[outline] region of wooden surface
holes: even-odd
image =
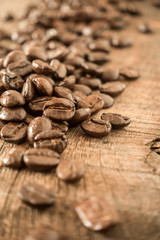
[[[18,171],[0,167],[0,240],[23,240],[28,231],[40,223],[49,223],[57,230],[70,233],[82,240],[160,240],[160,156],[155,153],[150,151],[150,142],[155,138],[160,136],[160,25],[160,11],[147,3],[142,2],[136,4],[142,7],[144,14],[143,19],[150,19],[156,29],[156,33],[152,35],[145,35],[138,32],[136,27],[142,18],[132,18],[132,24],[122,33],[130,35],[135,41],[133,47],[123,50],[113,50],[111,54],[113,61],[112,65],[119,68],[128,65],[133,65],[140,68],[141,78],[136,81],[128,82],[126,90],[115,101],[114,106],[106,111],[120,113],[129,116],[132,120],[131,124],[124,130],[116,131],[112,131],[109,137],[100,140],[85,136],[79,128],[71,130],[68,137],[68,146],[63,155],[64,158],[69,158],[80,159],[85,162],[86,172],[84,177],[80,182],[70,185],[58,180],[54,172],[48,173],[39,173],[31,172],[25,169]],[[74,203],[82,197],[94,193],[101,193],[106,195],[110,204],[117,210],[121,220],[121,224],[103,233],[95,233],[88,230],[83,226],[74,211]],[[22,203],[17,197],[17,191],[24,182],[33,181],[41,184],[55,191],[57,195],[57,200],[56,205],[42,210],[34,209]],[[19,12],[28,1],[22,0],[6,1],[0,0],[1,6],[1,11],[8,9],[15,12]],[[1,141],[0,146],[2,155],[10,146],[12,146]]]

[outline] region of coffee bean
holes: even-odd
[[[55,59],[62,60],[65,58],[68,52],[68,49],[64,46],[60,46],[55,49],[53,50],[48,50],[47,52],[47,56],[49,60]]]
[[[55,130],[53,129],[51,130],[45,130],[39,133],[34,137],[34,141],[36,141],[48,139],[59,138],[63,136],[65,134],[61,131],[59,130]]]
[[[75,106],[73,102],[67,99],[62,98],[58,98],[47,102],[44,106],[44,112],[43,112],[45,116],[57,121],[63,121],[71,119],[74,116],[75,112]]]
[[[53,59],[50,64],[50,65],[52,68],[54,72],[55,77],[58,79],[63,79],[65,78],[67,74],[67,70],[65,65],[60,62],[59,60]]]
[[[32,63],[33,70],[37,73],[39,74],[50,75],[54,75],[54,72],[52,68],[48,63],[41,60],[34,60]]]
[[[23,163],[23,156],[26,150],[26,148],[22,146],[16,146],[10,149],[9,150],[5,155],[2,160],[4,166],[14,168],[18,168],[22,167]]]
[[[33,114],[38,115],[39,115],[43,113],[43,108],[46,103],[47,102],[53,99],[55,99],[55,97],[47,96],[41,96],[43,97],[38,97],[34,99],[29,103],[28,107],[29,111],[31,111]]]
[[[133,44],[133,42],[131,38],[123,36],[124,37],[120,36],[122,37],[115,36],[111,39],[111,43],[113,47],[122,48],[131,47]]]
[[[131,121],[130,118],[127,117],[119,114],[113,113],[102,113],[101,118],[103,120],[108,122],[108,120],[111,124],[113,128],[122,128],[130,124]]]
[[[25,46],[24,49],[25,54],[28,58],[31,61],[35,59],[39,59],[43,61],[46,61],[47,59],[47,52],[46,52],[44,47],[40,46],[36,46],[35,44],[35,46],[32,44]]]
[[[101,73],[101,71],[98,65],[94,63],[89,62],[85,62],[81,64],[81,69],[82,67],[83,71],[89,74],[99,76]]]
[[[68,123],[64,121],[65,122],[58,122],[52,121],[52,129],[55,130],[59,130],[65,133],[66,132],[68,131]]]
[[[1,70],[2,76],[2,82],[5,89],[7,90],[11,89],[18,90],[22,89],[24,82],[24,81],[20,76],[13,72],[9,72],[5,70],[3,70],[2,72]]]
[[[112,29],[119,29],[117,30],[122,29],[123,29],[128,25],[128,21],[127,20],[123,18],[119,15],[120,16],[114,16],[109,19],[110,27]]]
[[[77,159],[73,159],[67,158],[68,159],[63,159],[58,166],[56,170],[56,173],[59,179],[70,182],[71,181],[80,180],[80,179],[84,174],[85,171],[84,164],[83,162]]]
[[[82,99],[86,97],[86,96],[83,92],[79,91],[72,91],[72,95],[76,102],[77,103]]]
[[[26,138],[27,134],[27,125],[24,123],[19,123],[9,122],[8,124],[4,125],[4,126],[1,130],[1,138],[7,142],[15,143],[15,144],[23,142]]]
[[[78,102],[78,108],[90,108],[91,110],[91,112],[92,114],[102,109],[104,105],[104,103],[102,99],[102,98],[97,95],[90,95],[86,97]]]
[[[103,109],[110,108],[113,104],[114,103],[114,99],[110,96],[106,94],[100,93],[96,93],[96,95],[100,96],[104,102],[104,104]]]
[[[53,193],[48,189],[47,189],[42,186],[38,184],[32,183],[28,183],[24,185],[23,185],[18,192],[18,197],[23,201],[28,204],[31,204],[33,206],[39,206],[52,205],[55,201],[55,197],[54,193]]]
[[[125,77],[125,79],[129,80],[133,80],[139,78],[140,76],[140,74],[138,70],[134,68],[130,67],[124,67],[126,68],[122,68],[120,71],[120,74]]]
[[[34,85],[31,79],[29,78],[27,78],[26,81],[23,86],[22,91],[22,95],[25,99],[26,102],[30,102],[34,97],[35,93],[35,90]]]
[[[102,82],[101,81],[99,78],[93,78],[83,77],[79,79],[78,82],[79,83],[87,86],[94,90],[94,89],[98,89]]]
[[[18,121],[16,122],[23,121],[26,117],[26,111],[21,107],[17,107],[11,108],[3,107],[0,111],[0,118],[1,120],[10,121]]]
[[[15,72],[17,74],[21,76],[24,76],[31,73],[32,71],[32,66],[30,62],[26,60],[25,61],[23,60],[19,60],[14,62],[13,62],[8,65],[7,70],[7,71],[11,72]]]
[[[76,83],[76,79],[74,75],[70,75],[70,76],[65,78],[64,80],[60,82],[58,86],[62,86],[68,88],[72,90],[74,89],[74,84]]]
[[[72,94],[71,90],[65,87],[61,86],[56,86],[54,89],[55,95],[60,98],[65,98],[71,100],[69,101],[75,102],[74,96]]]
[[[35,149],[37,148],[31,148],[26,151],[24,155],[24,162],[26,166],[32,170],[43,171],[50,170],[54,167],[59,164],[60,160],[60,155],[56,152],[47,148]]]
[[[83,84],[75,84],[74,87],[74,91],[79,91],[83,93],[87,96],[91,94],[92,92],[91,88]]]
[[[30,75],[30,79],[31,78],[33,83],[40,95],[48,96],[52,96],[53,92],[53,86],[48,79],[47,77],[46,79],[46,77],[42,75],[32,74],[32,78]]]
[[[1,95],[0,100],[2,106],[7,107],[12,107],[21,106],[25,104],[25,100],[23,96],[18,92],[14,90],[9,90],[7,91],[6,91]]]
[[[90,50],[95,51],[99,51],[108,52],[106,53],[110,52],[110,44],[108,40],[104,39],[97,39],[97,40],[90,42],[88,46]]]
[[[28,113],[27,113],[26,117],[24,121],[28,126],[30,123],[34,118],[33,116]]]
[[[154,32],[154,30],[151,24],[147,22],[145,22],[140,24],[139,23],[138,28],[139,32],[149,34]]]
[[[75,210],[78,215],[84,226],[94,231],[100,231],[104,229],[106,229],[113,225],[117,224],[119,220],[118,219],[117,214],[113,208],[108,204],[107,200],[103,197],[94,195],[95,196],[90,196],[78,202],[75,207]]]
[[[126,85],[120,82],[107,82],[107,83],[100,85],[99,88],[101,93],[109,94],[110,96],[115,97],[122,93],[124,90],[126,86],[124,86]]]
[[[15,51],[11,51],[5,58],[3,64],[4,67],[6,68],[10,63],[21,60],[22,61],[26,61],[27,59],[23,51],[19,50],[13,50]]]
[[[30,144],[33,144],[35,136],[39,133],[45,130],[47,131],[48,130],[52,130],[52,124],[51,120],[45,117],[36,117],[38,118],[34,118],[30,123],[28,127],[28,131],[27,134],[28,140]]]
[[[101,78],[103,82],[113,81],[117,81],[119,78],[120,74],[118,69],[109,68],[104,71],[103,72]]]
[[[73,126],[76,125],[77,125],[86,120],[89,119],[90,115],[91,117],[91,109],[89,108],[81,108],[77,110],[76,110],[75,114],[72,119],[69,120],[69,124]]]

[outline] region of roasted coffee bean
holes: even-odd
[[[48,50],[47,52],[47,56],[49,60],[55,59],[62,60],[65,58],[68,52],[68,49],[64,46],[60,46],[55,49],[53,50]]]
[[[25,46],[24,49],[25,54],[28,58],[31,61],[35,59],[39,59],[43,61],[46,61],[47,59],[47,53],[44,47],[40,46],[35,46],[32,44]]]
[[[19,50],[13,50],[15,51],[11,51],[5,58],[3,64],[4,67],[6,68],[10,63],[21,60],[21,61],[25,61],[27,60],[26,56],[23,51]]]
[[[120,16],[114,16],[110,19],[109,20],[111,30],[112,29],[123,29],[128,25],[128,21],[127,20],[123,18],[119,15]]]
[[[31,79],[29,78],[27,78],[26,81],[23,86],[22,91],[22,95],[25,99],[26,102],[30,102],[34,97],[35,93],[35,90],[34,85]]]
[[[29,111],[30,111],[34,114],[37,115],[42,114],[44,106],[46,103],[47,102],[51,100],[55,99],[55,97],[47,96],[41,96],[43,97],[38,97],[34,99],[29,103],[28,107]]]
[[[24,185],[23,185],[18,192],[18,197],[23,201],[28,204],[31,204],[33,206],[39,206],[52,205],[55,201],[55,195],[51,190],[47,189],[42,186],[38,184],[33,183],[29,183]]]
[[[34,141],[36,141],[48,139],[59,138],[63,136],[65,134],[61,131],[59,130],[55,130],[53,129],[51,130],[45,130],[39,133],[34,137]]]
[[[73,240],[70,236],[68,237],[56,231],[51,227],[53,226],[45,225],[41,225],[36,228],[37,229],[32,230],[29,234],[25,239],[26,240],[45,240],[43,239],[48,240]]]
[[[44,112],[43,112],[45,116],[51,118],[52,120],[59,121],[63,121],[71,119],[74,116],[75,112],[75,106],[73,102],[67,99],[62,98],[58,98],[47,102],[46,103],[44,106]]]
[[[60,98],[65,98],[71,100],[73,102],[75,102],[74,96],[72,96],[72,94],[71,90],[65,87],[61,86],[56,86],[54,89],[55,95]]]
[[[73,125],[77,125],[86,120],[89,119],[90,115],[91,117],[91,109],[89,108],[81,108],[77,110],[76,110],[75,114],[72,119],[69,120],[69,124],[75,126]]]
[[[7,152],[4,156],[2,160],[4,166],[14,168],[18,168],[22,167],[23,163],[23,156],[26,150],[26,148],[22,146],[16,146],[10,149]]]
[[[65,135],[63,135],[60,137],[53,138],[51,139],[47,136],[44,134],[46,133],[43,133],[39,136],[42,137],[43,135],[43,139],[36,142],[34,142],[34,148],[48,148],[55,151],[59,153],[59,154],[63,152],[67,145],[67,139]],[[46,139],[44,138],[46,137]]]
[[[108,122],[108,120],[111,124],[113,129],[114,128],[122,128],[129,125],[131,121],[131,119],[125,116],[119,114],[113,113],[102,113],[101,118],[103,120]]]
[[[138,70],[134,68],[130,67],[124,67],[126,68],[122,68],[120,71],[120,73],[124,78],[125,76],[125,79],[129,80],[133,80],[139,78],[140,76],[140,74]]]
[[[105,198],[101,196],[95,196],[97,195],[93,196],[90,196],[78,202],[75,207],[75,210],[78,215],[84,226],[92,230],[96,231],[100,231],[104,229],[106,229],[113,225],[117,224],[119,222],[117,214],[114,209],[110,206]]]
[[[120,74],[118,69],[109,68],[104,71],[103,72],[101,78],[103,82],[113,81],[117,81],[119,78]]]
[[[101,93],[96,93],[96,95],[100,96],[104,102],[104,104],[103,109],[108,108],[110,108],[113,104],[114,103],[114,99],[109,95]]]
[[[19,123],[9,122],[8,124],[4,125],[4,126],[1,130],[1,138],[7,142],[16,143],[16,144],[22,142],[26,139],[27,133],[27,125],[24,123]]]
[[[126,86],[124,86],[126,85],[120,82],[107,82],[107,83],[100,85],[99,88],[101,93],[109,94],[110,96],[115,97],[122,93],[124,90]]]
[[[110,133],[111,129],[111,124],[108,122],[103,120],[97,119],[92,118],[92,119],[87,120],[82,123],[81,126],[82,130],[87,134],[93,137],[97,137],[97,138],[106,136]]]
[[[47,148],[35,149],[37,148],[31,148],[26,151],[24,155],[24,162],[26,166],[32,170],[43,171],[50,170],[54,167],[59,164],[60,160],[60,155],[56,152]]]
[[[79,91],[83,93],[87,96],[91,94],[92,92],[91,88],[83,84],[75,84],[74,87],[74,91]]]
[[[101,71],[98,65],[94,63],[90,62],[86,62],[82,63],[80,67],[84,70],[83,71],[89,74],[99,76],[101,73]]]
[[[18,92],[14,90],[9,90],[7,91],[6,91],[1,95],[0,100],[1,105],[5,107],[12,107],[21,106],[25,104],[25,100],[23,96]]]
[[[87,59],[90,63],[91,62],[98,64],[103,64],[109,61],[110,61],[110,60],[109,56],[105,53],[101,52],[91,52],[87,55]]]
[[[9,72],[5,70],[3,70],[2,72],[1,70],[2,76],[2,82],[5,89],[7,90],[11,89],[18,90],[22,89],[24,82],[24,81],[20,76],[13,72]]]
[[[39,74],[50,75],[54,75],[54,72],[52,68],[48,63],[41,60],[34,60],[32,63],[33,70],[37,73]]]
[[[110,52],[110,44],[108,40],[104,39],[97,39],[97,40],[90,42],[88,46],[90,50],[95,51],[99,51],[108,52],[106,53]]]
[[[30,144],[33,144],[35,136],[39,133],[45,130],[47,131],[48,130],[52,130],[52,124],[51,120],[45,117],[36,117],[38,118],[34,118],[30,123],[28,127],[28,132],[27,134],[28,140]]]
[[[30,75],[30,79],[32,79],[32,81],[37,90],[41,95],[48,96],[52,96],[53,92],[53,85],[48,78],[42,75],[34,74],[33,73],[31,77]]]
[[[58,122],[52,121],[52,129],[55,130],[59,130],[65,133],[66,132],[68,131],[68,123],[66,122]]]
[[[28,113],[27,112],[26,119],[25,117],[24,121],[28,126],[30,123],[34,118],[33,116]]]
[[[75,55],[71,54],[73,55],[68,55],[66,59],[65,58],[65,63],[68,64],[72,65],[77,68],[78,66],[78,68],[82,66],[85,62],[85,60],[81,57],[74,54]]]
[[[139,32],[149,34],[154,32],[154,30],[151,24],[147,22],[145,22],[140,24],[139,23],[138,28]]]
[[[20,61],[16,61],[11,63],[7,66],[7,71],[11,72],[15,72],[17,74],[21,76],[24,76],[31,73],[32,71],[32,66],[30,62],[26,60],[25,61],[23,60],[18,60]]]
[[[115,36],[111,39],[111,43],[113,47],[121,48],[130,47],[134,44],[133,43],[132,39],[128,37],[123,37],[125,36],[121,37]]]
[[[82,99],[86,97],[86,96],[83,92],[79,91],[73,91],[72,94],[73,98],[75,99],[77,103]]]
[[[78,108],[90,108],[91,110],[91,112],[92,114],[102,109],[104,105],[104,103],[102,99],[102,98],[97,95],[91,95],[87,96],[87,97],[83,99],[78,102]]]
[[[72,90],[74,89],[74,86],[76,82],[76,79],[74,75],[70,75],[70,76],[65,78],[64,80],[60,82],[58,86],[62,86],[68,88]]]
[[[50,64],[50,65],[52,68],[54,72],[55,77],[59,79],[63,79],[65,78],[67,74],[67,70],[65,65],[58,60],[54,59],[53,59]]]
[[[84,174],[85,171],[84,164],[83,162],[77,159],[73,159],[67,158],[68,159],[63,159],[58,166],[56,170],[56,173],[59,179],[70,182],[73,181],[80,180],[80,179]]]
[[[17,107],[11,108],[3,107],[0,111],[0,118],[1,120],[10,121],[18,121],[16,122],[23,121],[26,117],[26,111],[21,107]]]
[[[41,80],[41,78],[45,78],[45,80],[46,80],[53,86],[51,87],[55,87],[55,83],[53,79],[50,77],[45,75],[39,74],[31,74],[31,76],[30,74],[28,78],[32,80],[33,81],[40,78]]]
[[[87,77],[83,77],[79,79],[78,82],[79,83],[87,86],[94,90],[94,89],[98,89],[99,85],[101,85],[102,82],[101,81],[99,78],[91,78]]]

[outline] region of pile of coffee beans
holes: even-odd
[[[94,115],[101,110],[111,107],[114,103],[114,98],[120,95],[126,88],[125,81],[131,81],[139,78],[140,74],[138,70],[131,66],[125,66],[121,69],[115,69],[106,65],[111,60],[110,56],[113,48],[124,48],[133,46],[133,40],[128,36],[115,36],[112,31],[126,29],[130,22],[129,16],[140,16],[143,12],[131,1],[107,0],[83,0],[79,1],[69,0],[38,0],[38,4],[32,4],[27,7],[18,20],[16,31],[8,32],[0,30],[0,112],[0,136],[4,141],[15,144],[28,143],[21,146],[15,146],[7,152],[3,159],[3,166],[20,169],[24,165],[30,169],[36,171],[45,171],[53,169],[58,165],[56,173],[59,178],[65,181],[79,180],[84,175],[84,165],[76,160],[62,159],[60,155],[67,146],[67,132],[71,127],[79,125],[84,133],[93,137],[101,138],[108,135],[112,129],[120,129],[130,124],[130,118],[116,113],[102,113],[100,117]],[[92,196],[77,204],[76,210],[83,224],[93,230],[102,230],[117,222],[113,209],[107,204],[105,199],[96,196]],[[21,188],[18,195],[22,200],[34,206],[54,204],[55,198],[50,191],[36,184],[29,183]],[[153,32],[152,26],[148,23],[141,23],[137,29],[144,34]],[[10,16],[5,18],[6,21],[14,19]],[[158,0],[153,3],[158,6]],[[40,239],[32,237],[28,239]]]

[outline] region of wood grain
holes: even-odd
[[[160,11],[146,2],[136,3],[143,9],[144,17],[132,18],[132,22],[128,28],[121,32],[115,32],[115,34],[127,34],[135,39],[133,47],[123,50],[113,50],[111,54],[112,61],[110,65],[119,68],[124,66],[133,65],[140,69],[141,75],[140,80],[128,82],[126,90],[115,101],[114,106],[106,111],[120,113],[130,117],[132,121],[130,125],[124,129],[119,131],[113,130],[109,136],[101,140],[92,138],[85,135],[79,127],[72,129],[68,135],[68,146],[63,154],[63,158],[79,159],[84,162],[86,170],[85,177],[75,184],[67,184],[57,179],[54,171],[50,173],[39,173],[31,172],[25,169],[18,171],[0,167],[0,240],[22,240],[30,230],[40,223],[49,223],[57,230],[64,232],[71,233],[79,239],[88,240],[154,240],[160,239],[160,172],[160,156],[155,153],[150,151],[150,143],[154,138],[159,137],[160,133],[160,53],[159,49],[160,39]],[[74,203],[82,197],[93,193],[100,193],[106,195],[109,203],[115,207],[121,219],[121,224],[103,233],[95,233],[88,230],[83,226],[74,211]],[[56,205],[43,210],[34,209],[22,203],[17,197],[17,191],[23,183],[29,181],[37,182],[55,191],[57,195],[57,200]],[[28,1],[24,0],[4,1],[0,0],[1,6],[1,11],[11,10],[16,13],[21,11]],[[137,31],[137,24],[143,20],[148,18],[157,30],[154,35],[146,35],[142,34]],[[0,144],[1,156],[12,144],[5,144],[1,141]],[[8,24],[8,29],[12,24]]]

